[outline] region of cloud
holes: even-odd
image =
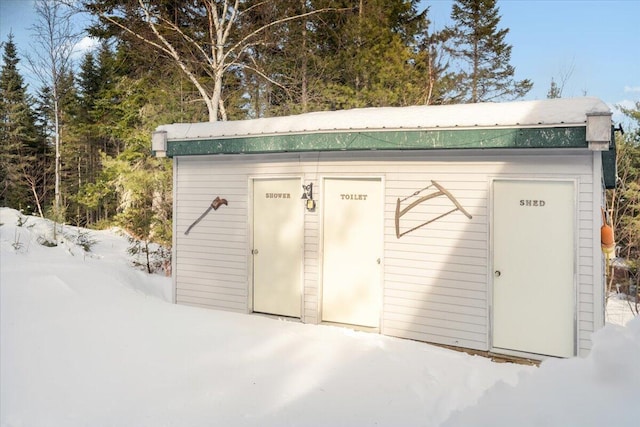
[[[626,86],[624,87],[624,91],[625,93],[636,92],[640,92],[640,86]]]
[[[632,110],[636,108],[636,101],[625,99],[619,101],[614,104],[608,104],[612,112],[612,119],[615,124],[620,124],[626,130],[637,128],[638,125],[637,122],[631,119],[622,112],[621,108]]]
[[[634,101],[625,99],[617,102],[616,105],[624,108],[629,109],[635,108],[635,106],[636,102]]]
[[[94,50],[100,43],[98,39],[87,36],[85,36],[75,45],[74,50],[74,56],[80,56],[87,52]]]

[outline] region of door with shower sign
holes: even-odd
[[[325,178],[323,185],[323,237],[322,286],[322,321],[348,324],[375,328],[379,327],[381,291],[381,265],[383,234],[383,217],[382,180],[378,178]]]
[[[552,356],[569,357],[575,355],[575,293],[574,282],[575,266],[575,182],[567,181],[494,180],[493,185],[493,216],[492,229],[493,251],[493,304],[492,341],[494,349],[501,349]]]
[[[253,209],[252,213],[253,247],[251,252],[253,261],[253,311],[263,313],[301,318],[303,249],[303,203],[300,199],[302,192],[301,180],[299,178],[283,179],[253,179]]]

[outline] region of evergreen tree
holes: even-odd
[[[17,50],[11,33],[4,46],[3,65],[0,74],[0,199],[3,205],[21,209],[41,207],[38,195],[37,180],[34,175],[39,172],[35,166],[38,160],[38,155],[42,148],[42,140],[38,138],[35,116],[32,110],[33,99],[27,94],[27,87],[18,70],[18,63]]]
[[[87,52],[83,57],[77,77],[79,104],[80,109],[78,118],[82,121],[89,123],[93,122],[91,115],[93,110],[101,88],[101,78],[96,59],[93,52]]]
[[[305,17],[287,22],[266,34],[261,43],[253,47],[249,56],[251,63],[244,63],[242,76],[244,93],[248,95],[247,111],[250,117],[293,114],[309,111],[358,107],[442,103],[451,84],[442,46],[447,40],[442,32],[430,33],[427,10],[417,13],[418,2],[411,0],[338,0],[292,1],[279,0],[261,4],[251,9],[252,13],[244,15],[248,22],[242,21],[244,33],[273,20],[279,14]],[[308,15],[311,10],[331,9],[327,13]]]
[[[0,76],[0,127],[0,173],[0,198],[3,206],[14,206],[19,199],[15,194],[20,192],[16,187],[18,180],[18,171],[19,153],[22,143],[19,132],[16,136],[16,113],[26,108],[24,96],[23,80],[17,69],[18,61],[16,47],[13,41],[13,36],[10,32],[8,40],[4,46],[2,70]]]
[[[616,242],[619,249],[618,255],[627,259],[637,272],[640,271],[640,101],[638,101],[633,108],[622,108],[623,113],[633,121],[633,128],[624,134],[616,133],[618,183],[615,189],[609,191],[608,197],[613,216],[613,224],[616,235]],[[636,273],[639,281],[640,273]]]
[[[52,206],[52,195],[54,191],[54,138],[53,101],[50,87],[44,86],[37,92],[34,111],[36,119],[36,126],[39,137],[42,142],[41,156],[37,166],[41,172],[41,202],[43,207]]]
[[[454,100],[460,102],[479,102],[506,99],[515,99],[523,96],[532,88],[532,82],[527,79],[519,81],[514,80],[515,68],[510,64],[511,52],[512,47],[504,41],[509,29],[498,29],[500,19],[499,10],[496,4],[496,0],[456,0],[452,8],[451,17],[456,26],[448,28],[448,32],[452,34],[454,42],[454,49],[451,53],[462,61],[463,67],[458,77],[458,87],[453,96]]]
[[[246,91],[249,101],[244,106],[247,117],[260,117],[292,114],[308,111],[308,85],[311,55],[310,40],[317,17],[308,16],[304,18],[286,22],[265,33],[260,42],[253,46],[237,75],[239,84],[237,90]],[[274,21],[280,16],[291,16],[305,14],[312,10],[311,3],[303,0],[295,1],[276,0],[276,1],[260,3],[245,12],[238,24],[241,33],[249,33]]]
[[[552,77],[549,90],[547,93],[547,98],[550,99],[561,98],[561,91],[559,87],[553,78]]]
[[[81,155],[78,159],[78,192],[75,197],[78,201],[78,195],[85,184],[95,182],[96,174],[99,170],[101,137],[96,131],[95,123],[98,118],[95,114],[95,106],[100,94],[101,84],[100,75],[97,62],[93,53],[88,51],[83,57],[77,77],[78,103],[78,111],[73,124],[77,138],[77,150]],[[77,206],[78,221],[89,223],[96,221],[96,214],[95,209],[91,209],[86,206]],[[81,216],[79,210],[83,210],[83,214]]]
[[[417,0],[396,0],[388,1],[376,0],[342,1],[338,0],[327,3],[338,10],[323,15],[303,26],[297,39],[302,41],[291,43],[300,54],[291,56],[297,62],[304,78],[299,81],[300,105],[306,105],[306,110],[342,109],[355,107],[407,105],[420,102],[423,84],[421,80],[423,70],[417,66],[418,41],[426,22],[426,11],[421,14],[417,12]],[[314,7],[327,6],[326,2],[309,2]],[[290,67],[283,65],[284,70]]]
[[[437,31],[432,30],[430,21],[426,15],[427,9],[424,15],[423,29],[418,33],[415,57],[415,67],[417,71],[414,75],[415,80],[412,84],[419,89],[420,97],[416,103],[425,105],[438,104],[445,104],[451,102],[450,97],[457,83],[456,74],[450,68],[450,55],[448,48],[451,36],[447,30]]]
[[[149,67],[146,59],[130,49],[126,43],[122,43],[115,53],[104,44],[96,55],[86,56],[77,79],[79,104],[88,110],[77,114],[74,119],[74,133],[81,136],[77,146],[87,148],[90,142],[98,156],[91,176],[84,174],[78,193],[74,200],[82,207],[83,220],[90,224],[97,222],[118,224],[135,236],[135,241],[146,248],[148,242],[153,241],[171,246],[171,161],[152,158],[148,148],[148,138],[151,131],[161,123],[181,121],[201,121],[207,119],[207,112],[192,94],[183,94],[180,88],[185,86],[179,74],[166,67],[161,58],[156,57],[156,67]]]
[[[58,142],[64,141],[64,144],[58,144],[59,163],[58,167],[59,179],[59,204],[55,204],[55,193],[54,197],[54,209],[52,213],[62,221],[69,221],[79,225],[79,212],[75,197],[83,181],[86,171],[86,153],[76,124],[81,110],[75,80],[75,75],[70,69],[60,75],[56,83],[58,96],[56,103],[54,98],[54,108],[57,104],[57,115],[54,113],[54,121],[57,116],[57,133]]]

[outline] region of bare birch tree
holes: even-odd
[[[223,78],[231,69],[248,68],[273,84],[279,84],[257,69],[250,66],[251,61],[243,61],[243,57],[249,54],[253,47],[263,43],[261,36],[274,27],[296,19],[301,19],[311,15],[337,9],[327,8],[314,10],[293,16],[286,16],[259,26],[241,25],[244,19],[258,8],[268,5],[267,1],[250,2],[238,0],[202,0],[187,2],[172,2],[162,4],[148,0],[124,0],[120,1],[86,0],[82,3],[87,11],[99,17],[103,26],[117,29],[121,37],[125,37],[132,41],[136,40],[169,57],[195,87],[207,108],[210,121],[227,120],[223,92]]]
[[[71,20],[73,12],[60,0],[36,0],[34,4],[37,19],[32,28],[33,35],[31,48],[31,53],[26,57],[31,69],[41,82],[43,86],[50,88],[52,96],[54,129],[55,161],[54,213],[57,217],[61,212],[61,195],[60,191],[61,173],[61,152],[60,147],[62,142],[61,129],[61,118],[62,114],[60,101],[64,95],[62,88],[62,80],[72,68],[72,54],[76,44],[79,40],[79,34],[74,32]]]

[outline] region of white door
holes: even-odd
[[[574,320],[575,304],[574,276],[575,250],[575,196],[574,183],[567,181],[536,181],[498,180],[493,183],[493,347],[537,354],[564,357],[574,356],[575,349]]]
[[[379,327],[381,291],[381,269],[383,221],[383,211],[381,179],[366,179],[326,178],[324,182],[323,213],[322,317],[323,321],[342,323],[371,327]]]
[[[302,192],[301,179],[263,179],[253,181],[253,311],[264,313],[295,317],[301,317],[303,246],[303,228],[304,202],[300,199]]]

